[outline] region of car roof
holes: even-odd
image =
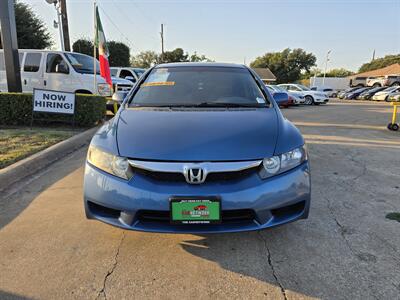
[[[132,67],[126,66],[128,67],[112,66],[114,67],[110,67],[110,69],[124,69],[139,70],[147,70],[144,68]]]
[[[241,68],[246,69],[247,67],[243,65],[231,63],[225,63],[205,62],[179,62],[175,63],[165,63],[155,66],[155,68],[175,67],[224,67],[237,68]]]

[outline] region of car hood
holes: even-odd
[[[326,94],[325,92],[319,91],[307,90],[309,91],[304,91],[305,94],[318,95],[325,96]]]
[[[114,84],[119,84],[132,85],[134,84],[130,81],[122,78],[115,77],[111,77],[113,85]]]
[[[278,136],[278,119],[276,111],[272,108],[259,109],[199,110],[180,110],[132,108],[120,111],[117,133],[117,144],[120,156],[138,159],[174,161],[232,161],[258,159],[273,156]]]

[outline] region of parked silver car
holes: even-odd
[[[290,92],[295,92],[300,94],[304,96],[305,100],[305,104],[309,105],[316,104],[324,104],[328,103],[329,99],[329,98],[325,93],[318,91],[314,91],[307,87],[303,85],[299,84],[279,84],[278,86],[283,88],[285,91]]]
[[[267,87],[275,91],[276,92],[284,92],[288,93],[289,96],[293,98],[294,104],[298,105],[300,104],[304,104],[305,102],[305,98],[302,94],[302,93],[292,91],[288,91],[284,89],[277,85],[266,85]]]
[[[378,92],[372,96],[372,100],[379,101],[389,101],[389,97],[396,93],[400,91],[400,86],[393,86],[395,87],[390,87],[382,91]]]

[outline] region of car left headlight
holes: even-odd
[[[87,161],[94,166],[108,173],[123,179],[129,180],[133,176],[133,172],[130,166],[127,158],[117,156],[102,150],[97,147],[90,145],[87,157]]]
[[[305,145],[303,146],[277,156],[272,157],[263,159],[262,167],[260,170],[259,174],[261,178],[265,179],[287,171],[294,168],[298,166],[308,159],[307,155],[307,151]]]
[[[105,83],[99,83],[98,86],[98,91],[99,95],[104,96],[111,96],[111,90],[109,84]]]

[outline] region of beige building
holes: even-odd
[[[398,63],[397,63],[378,69],[374,70],[356,74],[353,75],[348,77],[348,78],[363,77],[373,77],[389,75],[395,75],[400,74],[400,64]]]

